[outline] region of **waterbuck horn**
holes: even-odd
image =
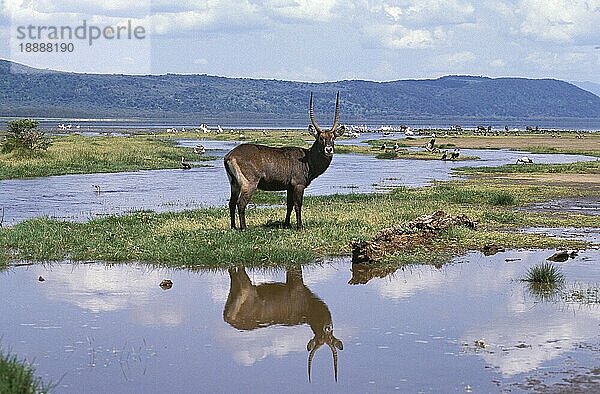
[[[333,124],[331,131],[335,131],[338,126],[339,122],[339,90],[337,93],[336,99],[336,103],[334,119]]]
[[[317,345],[316,341],[313,339],[311,339],[308,344],[307,347],[309,351],[308,364],[308,375],[309,383],[311,380],[311,370],[312,360],[316,351],[322,344],[321,345]]]
[[[313,102],[313,95],[311,91],[310,98],[309,114],[310,116],[311,122],[314,128],[315,128],[320,134],[321,130],[316,120],[314,115]]]
[[[332,351],[333,358],[334,374],[335,381],[337,382],[337,371],[338,373],[337,363],[338,359],[337,350],[332,344],[328,344],[330,348]]]
[[[311,340],[308,345],[309,351],[310,351],[308,359],[308,375],[309,383],[311,380],[311,370],[312,360],[316,351],[323,345],[316,344],[315,340]],[[338,357],[337,350],[333,344],[327,343],[332,352],[333,359],[334,377],[337,383],[338,367]]]

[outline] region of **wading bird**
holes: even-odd
[[[516,164],[533,164],[533,160],[527,156],[524,156],[517,159]]]
[[[193,148],[193,152],[196,154],[201,155],[205,153],[206,151],[205,147],[203,145],[199,144]]]
[[[181,157],[181,165],[182,169],[187,170],[188,170],[192,168],[190,164],[186,162],[184,157]]]
[[[460,153],[460,149],[459,148],[455,148],[453,152],[451,154],[450,160],[455,160],[459,157]]]

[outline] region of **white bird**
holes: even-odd
[[[200,155],[205,153],[206,151],[205,147],[202,145],[200,144],[193,148],[193,152]]]
[[[534,163],[532,159],[527,156],[524,156],[517,159],[516,164],[532,164]]]

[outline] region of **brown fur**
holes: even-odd
[[[311,360],[318,348],[325,344],[330,348],[333,354],[335,380],[337,380],[337,349],[343,350],[343,342],[334,336],[331,314],[326,304],[303,283],[302,271],[299,267],[287,270],[285,283],[266,283],[258,285],[253,285],[248,275],[243,267],[229,269],[231,284],[223,315],[224,321],[240,330],[252,330],[273,325],[281,325],[292,326],[304,324],[308,324],[315,335],[306,345],[309,352],[309,380]]]
[[[231,192],[229,204],[231,228],[236,228],[235,213],[237,208],[241,230],[246,229],[245,209],[256,189],[271,191],[287,191],[287,211],[284,226],[290,226],[291,211],[295,209],[297,227],[302,228],[301,210],[305,188],[309,186],[312,181],[326,170],[331,162],[334,151],[334,138],[344,133],[345,127],[337,125],[339,102],[339,92],[336,104],[336,114],[333,127],[330,131],[321,131],[313,117],[312,108],[312,94],[310,112],[312,124],[309,128],[309,132],[316,138],[310,149],[291,147],[274,148],[263,145],[251,144],[242,144],[230,151],[224,158],[224,163],[231,187]]]

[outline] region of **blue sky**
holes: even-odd
[[[314,81],[350,79],[387,80],[415,78],[433,78],[448,74],[467,74],[493,76],[514,76],[600,82],[600,0],[517,0],[495,1],[441,0],[245,0],[234,1],[204,0],[171,2],[162,0],[132,2],[109,0],[0,0],[3,8],[0,29],[1,40],[0,57],[40,67],[82,72],[137,73],[203,73],[222,76]],[[75,52],[61,54],[21,53],[17,46],[25,41],[14,38],[18,26],[79,26],[83,19],[98,27],[123,25],[129,20],[136,26],[143,26],[147,34],[143,40],[97,40],[91,47],[84,41],[74,41]]]

